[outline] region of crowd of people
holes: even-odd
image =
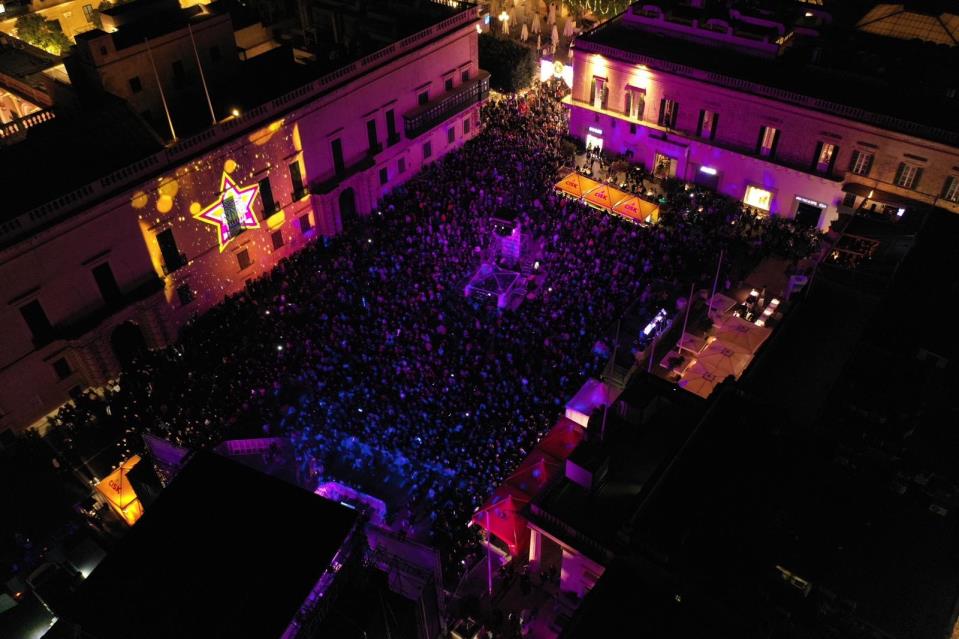
[[[667,184],[659,226],[641,227],[589,208],[552,190],[561,166],[572,166],[560,143],[567,130],[566,112],[557,100],[563,89],[554,83],[538,85],[526,95],[504,97],[483,107],[484,132],[392,192],[368,218],[334,239],[318,240],[185,327],[176,345],[143,355],[101,396],[64,407],[53,422],[75,439],[99,422],[122,424],[134,433],[149,432],[190,448],[209,447],[229,437],[282,436],[292,440],[303,475],[312,481],[339,480],[375,494],[376,483],[389,476],[403,498],[390,506],[394,523],[439,545],[454,570],[475,545],[476,533],[465,526],[474,510],[519,463],[562,412],[565,401],[605,363],[592,347],[633,301],[654,310],[672,304],[692,282],[711,283],[720,248],[727,251],[725,279],[736,280],[763,255],[775,252],[800,257],[809,252],[816,237],[782,220],[756,216],[739,203],[679,184]],[[463,289],[489,239],[489,214],[504,208],[518,213],[523,229],[543,241],[545,285],[515,310],[500,311],[494,302],[467,298]]]

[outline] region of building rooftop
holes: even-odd
[[[611,408],[606,415],[605,434],[601,440],[600,432],[604,430],[602,415],[598,413],[591,418],[586,440],[579,444],[566,461],[595,472],[597,477],[605,473],[597,485],[587,488],[566,476],[560,477],[536,497],[531,507],[531,520],[565,539],[570,529],[589,541],[581,545],[571,538],[569,542],[597,560],[603,560],[600,549],[615,550],[620,544],[619,533],[628,523],[650,487],[688,435],[704,405],[703,401],[658,378],[641,375],[635,378],[619,398],[617,405],[624,406],[623,410]]]
[[[24,141],[0,148],[0,171],[11,184],[19,184],[20,188],[6,190],[3,205],[0,209],[0,223],[11,219],[23,212],[70,192],[162,149],[162,144],[150,127],[131,111],[123,101],[105,94],[102,99],[81,114],[68,114],[28,129]]]
[[[644,14],[649,5],[634,5],[626,13],[576,38],[576,48],[616,56],[609,48],[625,53],[626,62],[639,62],[636,56],[650,58],[646,65],[682,75],[705,72],[732,78],[731,87],[741,91],[753,92],[788,102],[802,101],[807,107],[843,115],[842,110],[820,101],[861,109],[867,113],[844,115],[941,142],[947,133],[959,144],[959,124],[953,114],[959,109],[956,90],[959,76],[959,47],[938,45],[929,42],[886,37],[822,19],[813,30],[786,19],[778,23],[783,35],[773,37],[730,26],[741,13],[725,9],[691,9],[697,16],[672,18],[673,10],[654,6],[665,17],[649,18]],[[770,51],[758,55],[753,45],[758,39],[770,46]],[[721,78],[703,75],[702,79],[721,84]],[[869,113],[888,117],[869,120]],[[761,86],[743,86],[742,80]],[[715,29],[723,30],[724,35],[717,37]],[[778,91],[761,91],[764,86]],[[915,123],[930,129],[916,128]]]
[[[350,509],[215,454],[200,452],[191,460],[117,546],[81,586],[66,618],[82,627],[85,635],[96,639],[194,637],[281,637],[356,524],[357,514]]]

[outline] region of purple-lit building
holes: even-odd
[[[801,3],[779,10],[702,7],[702,0],[687,4],[633,4],[625,13],[577,38],[573,52],[574,81],[571,96],[565,99],[571,112],[570,133],[590,146],[627,155],[653,172],[710,187],[756,208],[824,228],[841,212],[862,208],[892,215],[919,202],[959,212],[959,134],[955,37],[945,25],[956,22],[884,5],[852,18],[834,17],[827,6]]]

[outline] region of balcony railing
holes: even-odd
[[[414,138],[454,115],[463,111],[475,104],[480,103],[487,99],[489,94],[489,73],[481,70],[477,78],[467,81],[457,88],[436,99],[414,109],[404,114],[406,138]]]
[[[340,171],[336,171],[332,176],[325,180],[313,182],[309,190],[314,194],[324,195],[330,193],[343,181],[361,172],[372,168],[375,164],[373,148],[371,149],[357,161],[350,165],[345,167]]]

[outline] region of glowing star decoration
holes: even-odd
[[[259,228],[259,223],[253,212],[252,206],[260,188],[258,184],[240,189],[225,171],[221,179],[221,194],[219,199],[199,212],[194,214],[195,218],[205,223],[216,226],[218,230],[219,251],[222,252],[232,239],[245,229]]]

